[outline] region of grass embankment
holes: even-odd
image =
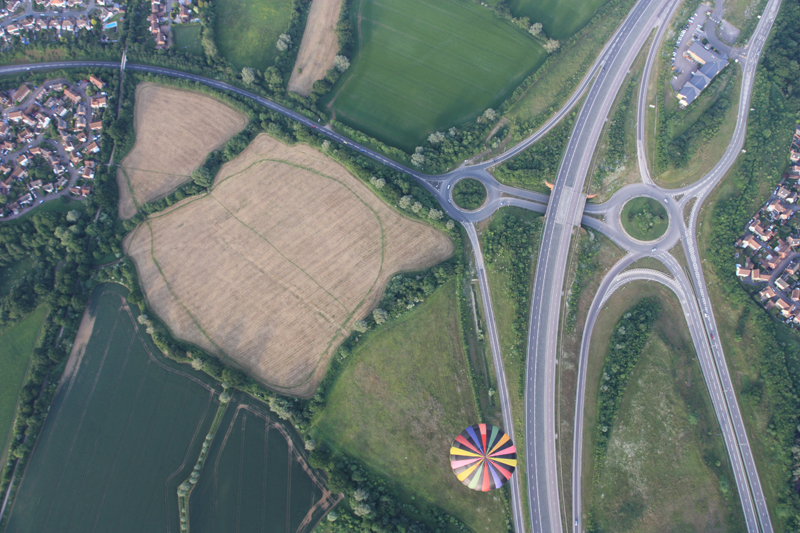
[[[768,0],[728,0],[725,4],[724,20],[729,22],[741,31],[735,43],[730,43],[742,47],[752,34],[759,20],[758,16],[762,13]]]
[[[200,24],[182,24],[172,26],[171,32],[176,50],[182,51],[201,56],[203,56],[204,52],[200,40],[202,28]]]
[[[501,183],[547,194],[552,190],[546,183],[554,184],[569,139],[574,121],[582,104],[578,103],[573,111],[543,137],[530,147],[515,157],[493,169],[494,175]]]
[[[680,187],[694,182],[710,171],[721,158],[729,142],[735,127],[741,80],[741,70],[738,64],[732,62],[719,74],[694,102],[684,109],[680,108],[676,95],[669,82],[674,74],[670,62],[676,28],[673,33],[667,37],[656,60],[648,92],[648,104],[655,105],[656,109],[647,108],[648,124],[645,130],[645,138],[651,164],[653,179],[660,185],[666,187]],[[683,25],[682,15],[675,18],[673,24],[674,28]]]
[[[652,241],[662,236],[669,227],[669,218],[665,208],[660,202],[648,197],[639,197],[632,199],[625,204],[622,210],[621,219],[624,230],[633,238],[642,241]]]
[[[515,432],[513,437],[518,450],[524,450],[525,442],[524,399],[525,361],[528,320],[536,254],[538,253],[542,229],[541,215],[515,207],[505,207],[495,214],[482,237],[482,244],[498,334],[505,372]],[[524,454],[518,453],[517,471],[523,494],[523,506],[528,509],[526,463]],[[492,421],[502,427],[502,414],[497,409]]]
[[[336,449],[357,458],[369,468],[395,482],[401,499],[423,507],[429,501],[458,518],[475,531],[504,531],[506,518],[504,505],[497,494],[476,493],[463,486],[452,473],[447,452],[454,437],[479,417],[473,399],[467,363],[463,349],[455,281],[450,280],[416,308],[367,334],[349,356],[350,360],[328,393],[326,407],[315,420],[313,433]]]
[[[592,338],[587,379],[583,485],[587,531],[651,532],[670,531],[744,531],[744,522],[727,454],[678,300],[669,290],[655,284],[635,282],[620,289],[609,301],[598,319]],[[663,310],[649,335],[638,335],[626,319],[644,299],[656,298]],[[618,346],[638,337],[643,349],[634,366],[626,371],[624,363],[616,359],[625,349]],[[614,390],[615,372],[627,374],[618,401],[608,395]],[[598,398],[604,398],[614,415],[599,422]]]
[[[532,22],[542,22],[543,30],[549,37],[560,40],[567,39],[586,25],[598,10],[602,6],[608,2],[607,0],[511,0],[510,5],[512,12],[518,17],[528,16]]]
[[[0,460],[5,458],[12,434],[12,427],[16,411],[17,402],[25,377],[32,352],[37,343],[42,325],[48,312],[48,308],[42,305],[20,322],[0,335],[0,442],[2,446],[0,450]]]
[[[481,207],[486,200],[487,196],[487,192],[486,188],[480,181],[469,178],[458,181],[453,188],[453,200],[458,207],[469,210],[475,210]]]
[[[634,0],[612,0],[604,5],[586,26],[563,43],[559,53],[538,73],[538,77],[530,86],[523,90],[519,98],[508,111],[506,116],[512,123],[513,140],[517,141],[529,135],[559,109],[573,92],[606,43],[634,4]],[[530,2],[531,9],[545,9],[546,3],[534,2],[530,0],[518,0],[520,4]],[[593,4],[593,0],[584,4]],[[574,2],[583,5],[585,2]]]
[[[572,248],[565,282],[567,302],[560,323],[560,336],[557,371],[557,384],[558,406],[556,414],[558,433],[558,444],[560,487],[563,495],[571,494],[572,480],[572,455],[575,405],[578,370],[578,359],[586,316],[599,285],[606,273],[624,254],[613,242],[595,231],[582,228],[572,242]],[[565,497],[563,501],[565,516],[571,516],[571,498]]]
[[[278,53],[276,45],[279,36],[288,28],[293,6],[293,0],[214,0],[216,15],[214,33],[217,46],[220,54],[232,63],[235,68],[251,67],[263,71],[271,65]],[[299,47],[300,42],[292,44]]]
[[[337,120],[384,142],[411,152],[432,132],[472,122],[486,109],[498,107],[528,75],[545,61],[546,54],[541,46],[526,32],[498,18],[495,14],[478,3],[466,0],[451,1],[421,0],[416,2],[364,0],[352,8],[352,21],[360,49],[347,71],[322,102],[335,112]]]

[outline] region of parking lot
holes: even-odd
[[[696,62],[685,58],[683,54],[691,45],[695,41],[701,41],[706,36],[703,29],[711,9],[709,6],[701,4],[690,18],[686,25],[682,28],[676,39],[671,61],[674,73],[674,76],[670,82],[672,87],[676,92],[680,90],[686,81],[690,78],[692,73],[699,66]]]

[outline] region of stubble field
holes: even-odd
[[[324,77],[328,69],[332,67],[334,59],[339,49],[338,40],[335,30],[341,8],[342,0],[315,0],[310,9],[303,37],[295,64],[288,85],[288,90],[306,96],[310,94],[314,82]]]
[[[180,185],[188,181],[193,170],[203,163],[208,153],[222,146],[225,142],[247,125],[247,117],[238,111],[212,98],[199,93],[171,88],[150,83],[140,83],[136,91],[134,126],[136,141],[132,150],[121,162],[117,178],[120,196],[119,213],[121,219],[131,219],[136,213],[140,204],[163,197]]]
[[[376,197],[366,186],[336,163],[307,145],[287,146],[262,133],[241,155],[221,168],[215,186],[207,196],[191,198],[144,222],[126,242],[126,249],[136,264],[140,282],[151,308],[168,324],[174,334],[230,360],[268,385],[294,395],[310,395],[325,372],[327,360],[339,342],[347,336],[353,323],[367,314],[379,298],[389,277],[397,271],[425,269],[451,256],[454,244],[442,233],[427,225],[406,219]]]

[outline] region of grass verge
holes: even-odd
[[[448,451],[453,438],[479,417],[473,400],[469,373],[463,348],[455,280],[449,280],[423,303],[402,316],[365,335],[349,356],[349,361],[328,393],[326,407],[315,420],[312,433],[337,450],[356,457],[371,469],[397,483],[400,498],[422,506],[431,502],[464,522],[475,531],[504,531],[506,517],[501,496],[493,493],[478,493],[465,488],[450,470]]]
[[[593,332],[587,379],[583,484],[587,531],[744,531],[744,522],[732,473],[716,419],[677,298],[665,288],[651,283],[634,282],[623,287],[609,300],[600,316]],[[629,375],[605,454],[596,459],[598,407],[597,400],[605,359],[610,350],[608,342],[621,317],[641,301],[651,297],[658,298],[663,310],[637,363]]]

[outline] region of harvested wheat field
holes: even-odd
[[[335,29],[340,13],[342,0],[313,0],[309,13],[298,55],[288,85],[288,90],[306,96],[310,94],[314,82],[323,78],[332,65],[339,48]]]
[[[222,167],[210,195],[186,199],[163,213],[149,217],[126,241],[126,249],[136,264],[141,285],[151,307],[169,326],[175,335],[231,360],[272,388],[298,396],[310,396],[325,373],[328,358],[350,331],[351,326],[377,303],[390,276],[398,271],[422,269],[440,262],[453,254],[454,246],[445,234],[428,225],[405,218],[375,196],[370,189],[340,165],[307,145],[286,146],[263,133],[238,157]]]
[[[136,214],[138,205],[161,198],[189,179],[192,172],[204,162],[208,153],[220,147],[248,124],[248,119],[246,115],[211,97],[196,92],[172,88],[151,83],[140,83],[136,89],[134,125],[136,139],[133,149],[122,161],[117,176],[120,195],[119,214],[121,219],[129,219]]]

